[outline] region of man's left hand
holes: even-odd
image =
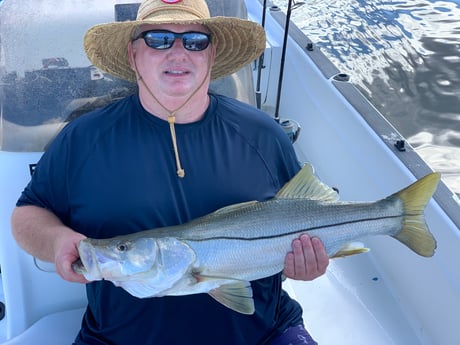
[[[304,234],[299,238],[294,240],[292,244],[292,252],[290,252],[286,255],[285,262],[284,275],[288,278],[296,280],[301,280],[310,281],[324,274],[329,263],[329,259],[322,242],[319,238],[310,238],[308,235]]]

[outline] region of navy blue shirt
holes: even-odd
[[[51,210],[68,226],[91,238],[106,238],[159,227],[181,224],[230,204],[252,200],[265,200],[272,197],[300,168],[289,138],[278,125],[266,114],[248,105],[226,97],[211,94],[209,107],[201,120],[193,123],[175,125],[178,149],[185,177],[178,178],[169,124],[147,112],[140,103],[138,96],[134,95],[74,120],[63,129],[45,153],[36,168],[31,181],[22,194],[17,205],[37,205]],[[252,282],[256,311],[253,315],[243,315],[226,308],[206,294],[139,299],[109,282],[97,281],[87,285],[88,306],[76,344],[134,344],[138,345],[165,344],[264,344],[288,327],[302,323],[300,306],[282,291],[280,274]]]

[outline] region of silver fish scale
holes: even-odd
[[[186,242],[197,254],[199,260],[193,268],[205,275],[219,275],[248,280],[252,280],[276,273],[282,270],[286,253],[290,251],[292,241],[304,232],[312,236],[320,236],[329,255],[335,254],[344,244],[361,238],[368,235],[397,233],[401,228],[403,215],[401,202],[395,198],[374,203],[331,203],[299,199],[275,199],[265,202],[252,204],[226,212],[217,212],[188,224],[187,230],[181,229],[179,234],[169,231],[169,236],[180,235],[180,239]],[[232,221],[237,218],[238,222]]]
[[[401,200],[394,198],[371,203],[336,203],[324,202],[301,199],[274,199],[260,203],[256,203],[227,212],[217,212],[200,218],[183,226],[164,228],[165,232],[160,233],[152,229],[151,236],[156,237],[162,237],[164,233],[172,237],[196,241],[214,239],[257,240],[265,238],[289,237],[294,233],[296,238],[299,233],[321,231],[322,235],[327,228],[346,227],[354,228],[359,224],[379,221],[390,222],[394,218],[400,219],[404,216]],[[375,229],[368,235],[385,234],[387,230]],[[351,230],[351,235],[343,235],[346,237],[360,235]],[[238,222],[233,221],[238,218]]]

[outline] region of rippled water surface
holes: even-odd
[[[300,29],[314,41],[338,68],[352,76],[352,81],[373,104],[409,141],[434,169],[443,173],[443,178],[456,193],[460,195],[460,0],[442,1],[417,0],[413,1],[343,0],[332,2],[321,0],[298,1],[291,18]],[[274,4],[286,10],[288,0],[273,0]]]

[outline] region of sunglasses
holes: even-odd
[[[205,33],[199,32],[189,31],[191,32],[177,33],[173,32],[164,30],[150,30],[141,33],[135,40],[142,38],[144,39],[146,45],[153,49],[162,50],[168,49],[172,47],[176,39],[182,39],[183,46],[186,50],[193,51],[201,51],[207,48],[211,40],[211,36]]]

